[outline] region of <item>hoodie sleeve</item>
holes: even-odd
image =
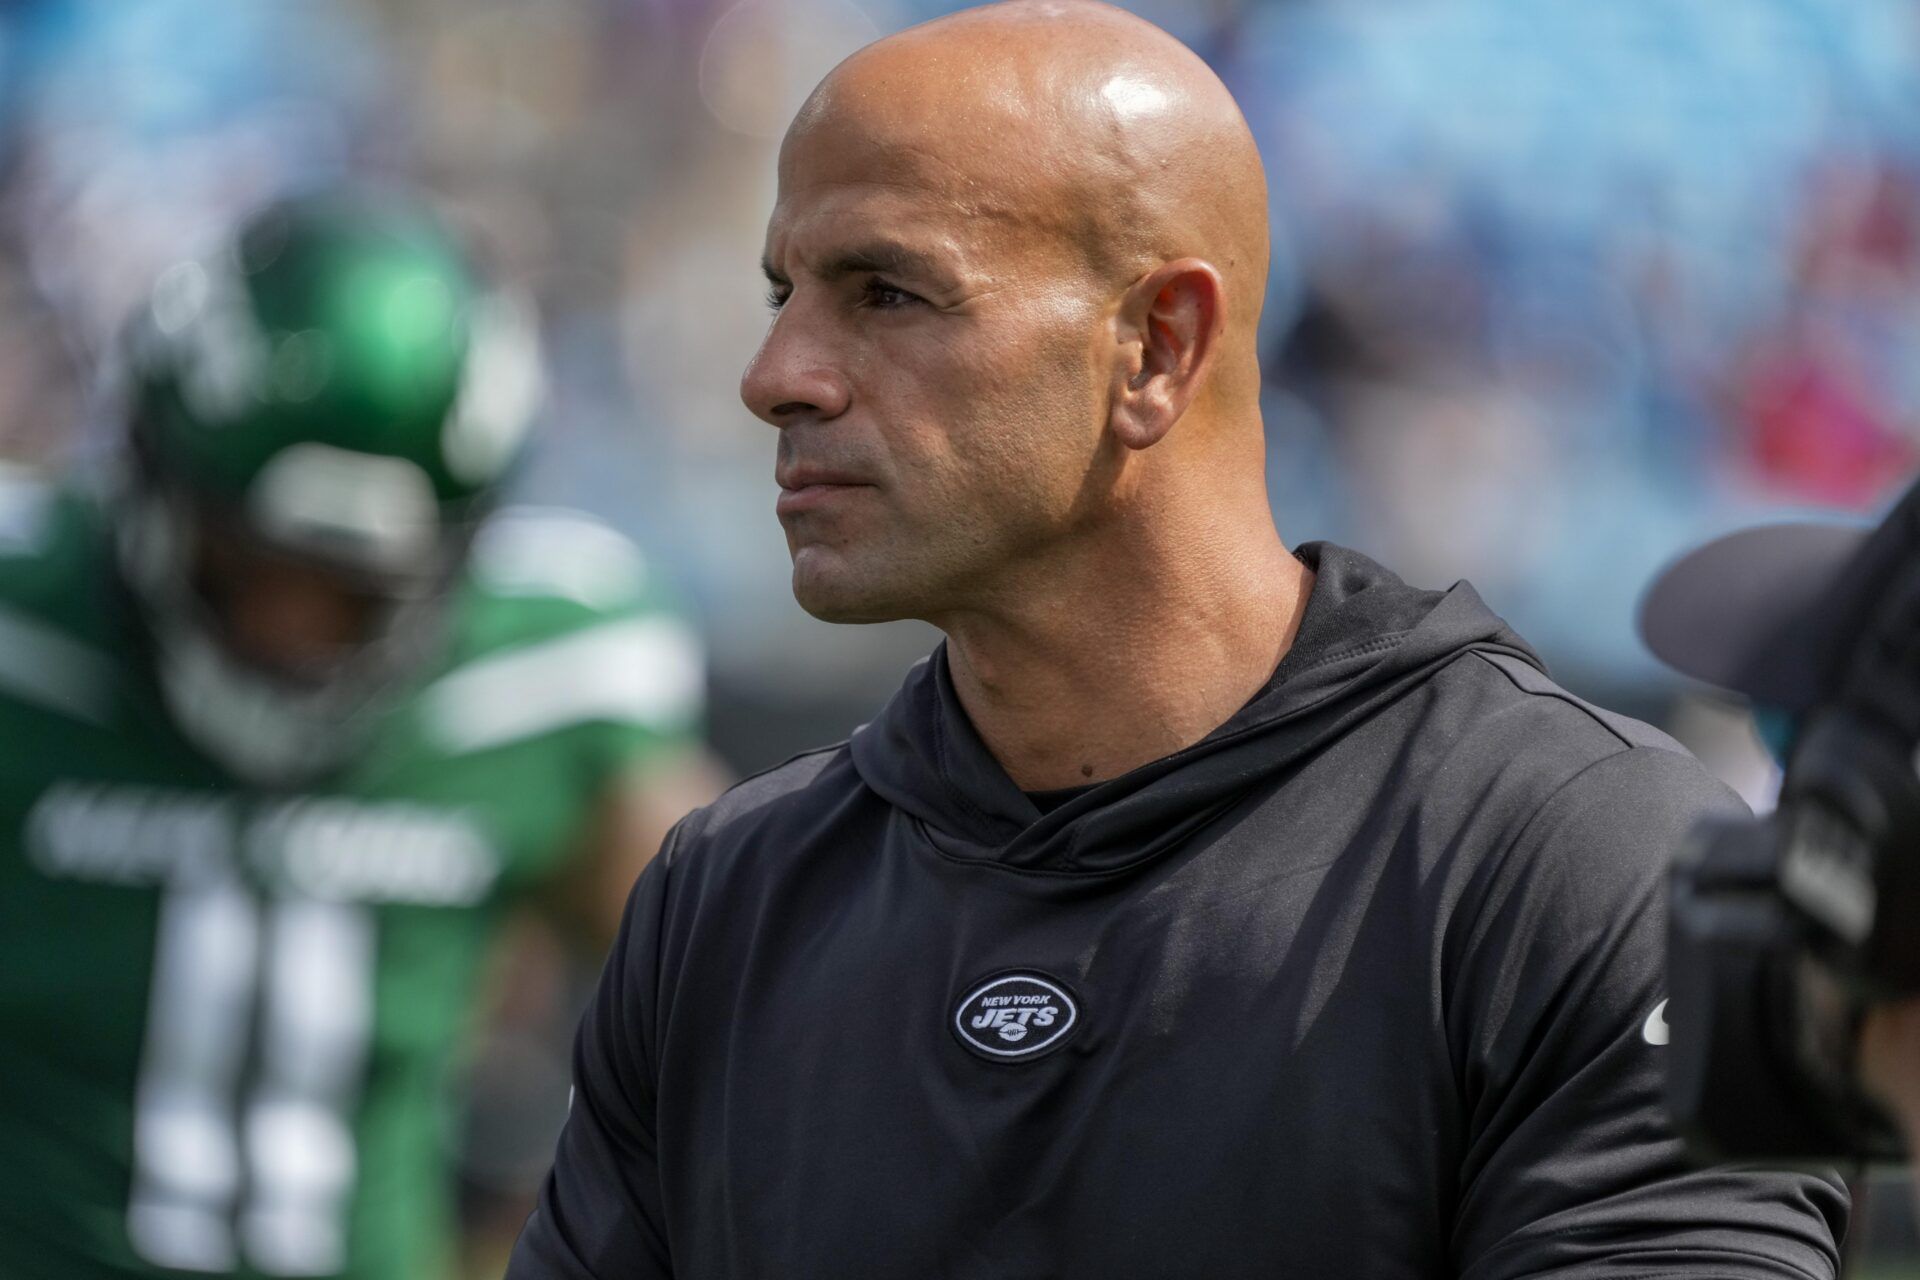
[[[663,1280],[673,1275],[664,1232],[656,1148],[652,1030],[654,1023],[658,942],[672,850],[679,835],[678,827],[635,884],[620,931],[577,1034],[574,1052],[574,1089],[554,1163],[509,1261],[506,1280]]]
[[[1843,1234],[1848,1200],[1838,1180],[1803,1174],[1690,1166],[1667,1120],[1663,1099],[1665,902],[1670,859],[1701,818],[1744,813],[1738,801],[1684,753],[1637,745],[1598,760],[1565,783],[1537,810],[1485,880],[1452,978],[1445,1017],[1466,1111],[1466,1138],[1452,1240],[1460,1280],[1711,1277],[1728,1280],[1831,1280],[1839,1268],[1835,1239]]]

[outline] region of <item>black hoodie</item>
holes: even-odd
[[[761,1277],[1207,1278],[1832,1277],[1847,1204],[1833,1182],[1804,1175],[1687,1170],[1660,1108],[1664,867],[1694,822],[1741,806],[1669,738],[1570,697],[1465,583],[1443,593],[1414,590],[1354,551],[1312,543],[1298,553],[1318,574],[1296,642],[1261,693],[1203,741],[1041,811],[996,764],[955,699],[943,649],[915,669],[882,715],[843,743],[754,777],[683,822],[641,880],[576,1047],[576,1097],[547,1186],[513,1256],[511,1280]]]

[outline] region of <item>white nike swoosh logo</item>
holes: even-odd
[[[1668,1001],[1663,999],[1653,1010],[1644,1023],[1642,1030],[1643,1039],[1650,1045],[1663,1046],[1669,1044],[1669,1027],[1664,1015]]]

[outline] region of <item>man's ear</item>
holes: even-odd
[[[1203,259],[1183,258],[1161,265],[1132,285],[1122,299],[1115,323],[1123,357],[1116,363],[1109,428],[1128,449],[1146,449],[1166,436],[1204,386],[1225,320],[1224,286],[1217,270]]]

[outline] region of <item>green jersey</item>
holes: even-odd
[[[14,482],[0,484],[0,1276],[13,1280],[213,1275],[421,1279],[438,1274],[452,1233],[446,1164],[449,1079],[489,937],[513,895],[554,871],[575,847],[589,806],[638,755],[684,746],[700,707],[700,652],[682,623],[648,598],[636,552],[610,529],[565,513],[503,513],[483,528],[460,586],[442,661],[386,709],[365,750],[331,782],[296,794],[241,789],[170,727],[117,587],[100,515],[80,496]]]

